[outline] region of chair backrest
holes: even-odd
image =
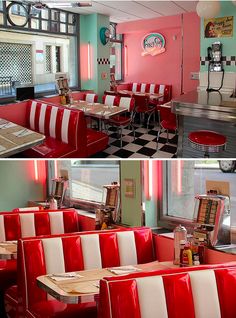
[[[116,105],[117,99],[117,97],[113,95],[104,95],[102,101],[103,99],[103,104],[107,105],[108,106],[112,106]]]
[[[84,95],[84,100],[89,103],[96,103],[98,100],[98,95],[96,94],[88,93]]]
[[[166,121],[176,123],[177,119],[176,113],[175,115],[171,110],[171,108],[163,106],[164,105],[159,105],[158,107],[159,115],[160,113],[159,120],[161,121],[165,120]]]
[[[17,240],[21,238],[27,237],[31,237],[43,235],[59,234],[76,232],[79,230],[78,221],[78,217],[77,212],[73,209],[69,210],[59,210],[36,211],[12,212],[0,212],[0,241],[6,241]]]
[[[160,98],[159,99],[159,104],[160,102],[162,103],[166,103],[170,101],[172,97],[172,86],[170,85],[159,85],[159,94],[164,94],[164,96]]]
[[[120,107],[124,107],[128,109],[126,110],[130,112],[134,109],[135,103],[135,102],[134,98],[128,97],[121,97],[119,101],[119,105]]]
[[[44,103],[40,101],[35,101],[33,100],[29,102],[29,106],[27,119],[28,121],[28,127],[32,130],[54,138],[67,144],[74,146],[76,146],[77,140],[78,119],[79,115],[78,111],[73,110],[65,108]]]
[[[201,266],[195,269],[194,267],[175,270],[169,270],[145,273],[135,274],[112,278],[106,278],[101,281],[100,290],[100,316],[104,318],[127,318],[131,317],[144,318],[181,318],[185,317],[192,318],[230,318],[236,317],[236,309],[234,296],[236,289],[236,268],[235,263],[231,265],[211,265],[201,268]]]
[[[146,111],[148,108],[149,97],[144,94],[134,94],[133,97],[135,101],[135,111],[142,112],[142,111]]]
[[[19,283],[18,285],[19,293],[23,300],[24,306],[28,307],[34,303],[41,300],[45,300],[47,297],[46,293],[39,289],[36,285],[36,278],[41,275],[52,273],[59,273],[89,269],[96,269],[114,266],[126,265],[150,262],[154,260],[151,228],[138,228],[134,229],[90,232],[37,239],[27,239],[19,240],[18,249],[18,257]]]

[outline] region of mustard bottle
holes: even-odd
[[[186,266],[191,266],[193,265],[192,258],[192,252],[189,245],[188,243],[187,246],[186,244],[182,253],[182,262],[181,266],[185,267]]]

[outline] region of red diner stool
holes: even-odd
[[[196,149],[205,152],[203,156],[207,158],[209,157],[209,153],[218,153],[225,150],[227,140],[225,136],[218,133],[214,131],[202,130],[198,130],[200,131],[194,131],[190,133],[189,132],[188,138],[190,145],[193,149]]]

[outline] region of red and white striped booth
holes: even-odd
[[[226,264],[210,265],[187,268],[182,268],[153,272],[139,273],[116,277],[108,277],[100,281],[100,304],[99,317],[106,318],[208,318],[236,318],[236,312],[235,294],[236,290],[236,262]]]
[[[23,152],[25,157],[36,158],[82,158],[90,156],[105,149],[108,144],[108,136],[106,133],[87,128],[86,122],[83,111],[73,109],[69,109],[58,105],[50,104],[50,99],[48,98],[49,102],[34,100],[25,101],[15,104],[4,105],[0,110],[0,117],[45,135],[46,137],[43,143]]]
[[[5,296],[5,307],[9,317],[15,317],[17,311],[23,317],[64,317],[68,318],[73,317],[79,317],[84,312],[84,308],[79,304],[63,304],[54,299],[48,298],[46,293],[36,286],[36,278],[41,275],[56,273],[61,273],[73,271],[95,269],[124,265],[133,265],[143,263],[152,262],[154,259],[152,235],[151,229],[147,228],[135,228],[135,229],[86,232],[76,234],[44,238],[36,238],[19,240],[18,249],[18,269],[20,279],[18,283],[18,288],[14,286],[8,289]],[[87,306],[89,309],[93,308],[96,314],[96,307],[94,302]]]
[[[26,237],[32,237],[44,235],[48,235],[79,232],[78,217],[76,210],[72,209],[64,210],[31,211],[17,212],[0,212],[0,242],[13,241]],[[0,290],[6,290],[10,286],[16,283],[17,263],[15,259],[11,259],[7,260],[0,260]]]

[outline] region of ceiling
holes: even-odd
[[[197,1],[160,1],[127,1],[123,0],[117,1],[101,1],[92,1],[92,6],[90,7],[78,8],[80,7],[75,8],[67,9],[69,11],[82,14],[86,14],[97,13],[104,14],[110,16],[110,21],[118,23],[132,21],[143,19],[150,19],[165,16],[169,16],[183,13],[196,11],[196,7]]]

